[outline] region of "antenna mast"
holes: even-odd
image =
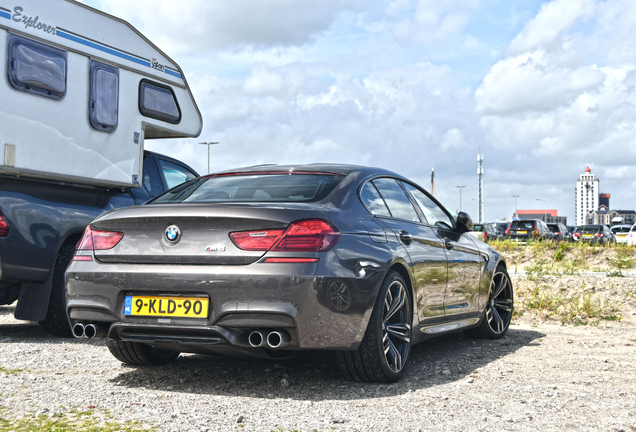
[[[482,185],[483,169],[482,165],[483,161],[483,157],[481,154],[481,149],[479,146],[479,153],[477,158],[478,164],[478,171],[477,169],[478,177],[478,221],[483,223],[484,219],[483,208],[483,194]]]
[[[432,167],[431,176],[430,190],[430,194],[433,195],[434,185],[434,175],[435,175],[434,171],[434,167]]]

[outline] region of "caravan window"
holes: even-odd
[[[67,53],[61,50],[27,39],[13,35],[9,35],[8,62],[8,80],[15,89],[58,100],[63,99],[66,92],[67,64]]]
[[[92,127],[98,130],[112,132],[116,129],[118,122],[118,101],[119,79],[119,72],[117,68],[94,61],[91,61],[90,71],[91,75],[89,116]]]
[[[142,115],[175,124],[179,123],[181,118],[181,113],[175,96],[171,88],[167,86],[146,80],[142,80],[140,84],[139,97],[139,108]]]

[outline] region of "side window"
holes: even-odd
[[[9,35],[8,54],[8,78],[10,83],[15,89],[53,99],[60,100],[64,98],[66,92],[67,70],[67,52],[27,39],[13,35]]]
[[[454,225],[450,218],[443,209],[424,193],[412,185],[404,182],[403,184],[411,194],[419,205],[422,212],[426,218],[429,224],[442,228],[452,230]]]
[[[118,123],[118,101],[119,79],[119,71],[117,68],[94,61],[91,61],[90,72],[91,81],[90,86],[90,98],[89,115],[91,126],[96,129],[108,132],[114,132]]]
[[[181,118],[181,112],[177,102],[176,97],[170,87],[157,83],[146,80],[142,80],[140,84],[139,93],[139,109],[142,115],[175,124],[179,123]]]
[[[410,221],[421,222],[410,200],[402,188],[400,187],[395,179],[387,178],[380,178],[372,181],[383,198],[390,211],[392,217]]]
[[[169,190],[170,189],[181,184],[197,177],[195,174],[188,170],[184,167],[166,160],[159,159],[159,163]]]
[[[148,156],[144,158],[143,167],[143,179],[142,184],[147,193],[151,196],[154,197],[164,192],[163,186],[161,180],[161,178],[156,165],[153,157]]]
[[[375,186],[370,182],[365,184],[360,193],[360,198],[363,203],[368,210],[374,215],[379,216],[391,217],[391,214],[386,206],[384,201],[378,192]]]

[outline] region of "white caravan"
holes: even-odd
[[[5,79],[0,85],[0,174],[60,181],[76,184],[111,187],[139,187],[141,182],[144,138],[197,137],[200,133],[203,120],[180,67],[127,22],[71,0],[0,0],[0,73]]]

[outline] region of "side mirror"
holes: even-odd
[[[458,232],[461,233],[472,231],[474,226],[473,222],[471,218],[467,213],[463,212],[459,212],[456,222],[456,227]]]

